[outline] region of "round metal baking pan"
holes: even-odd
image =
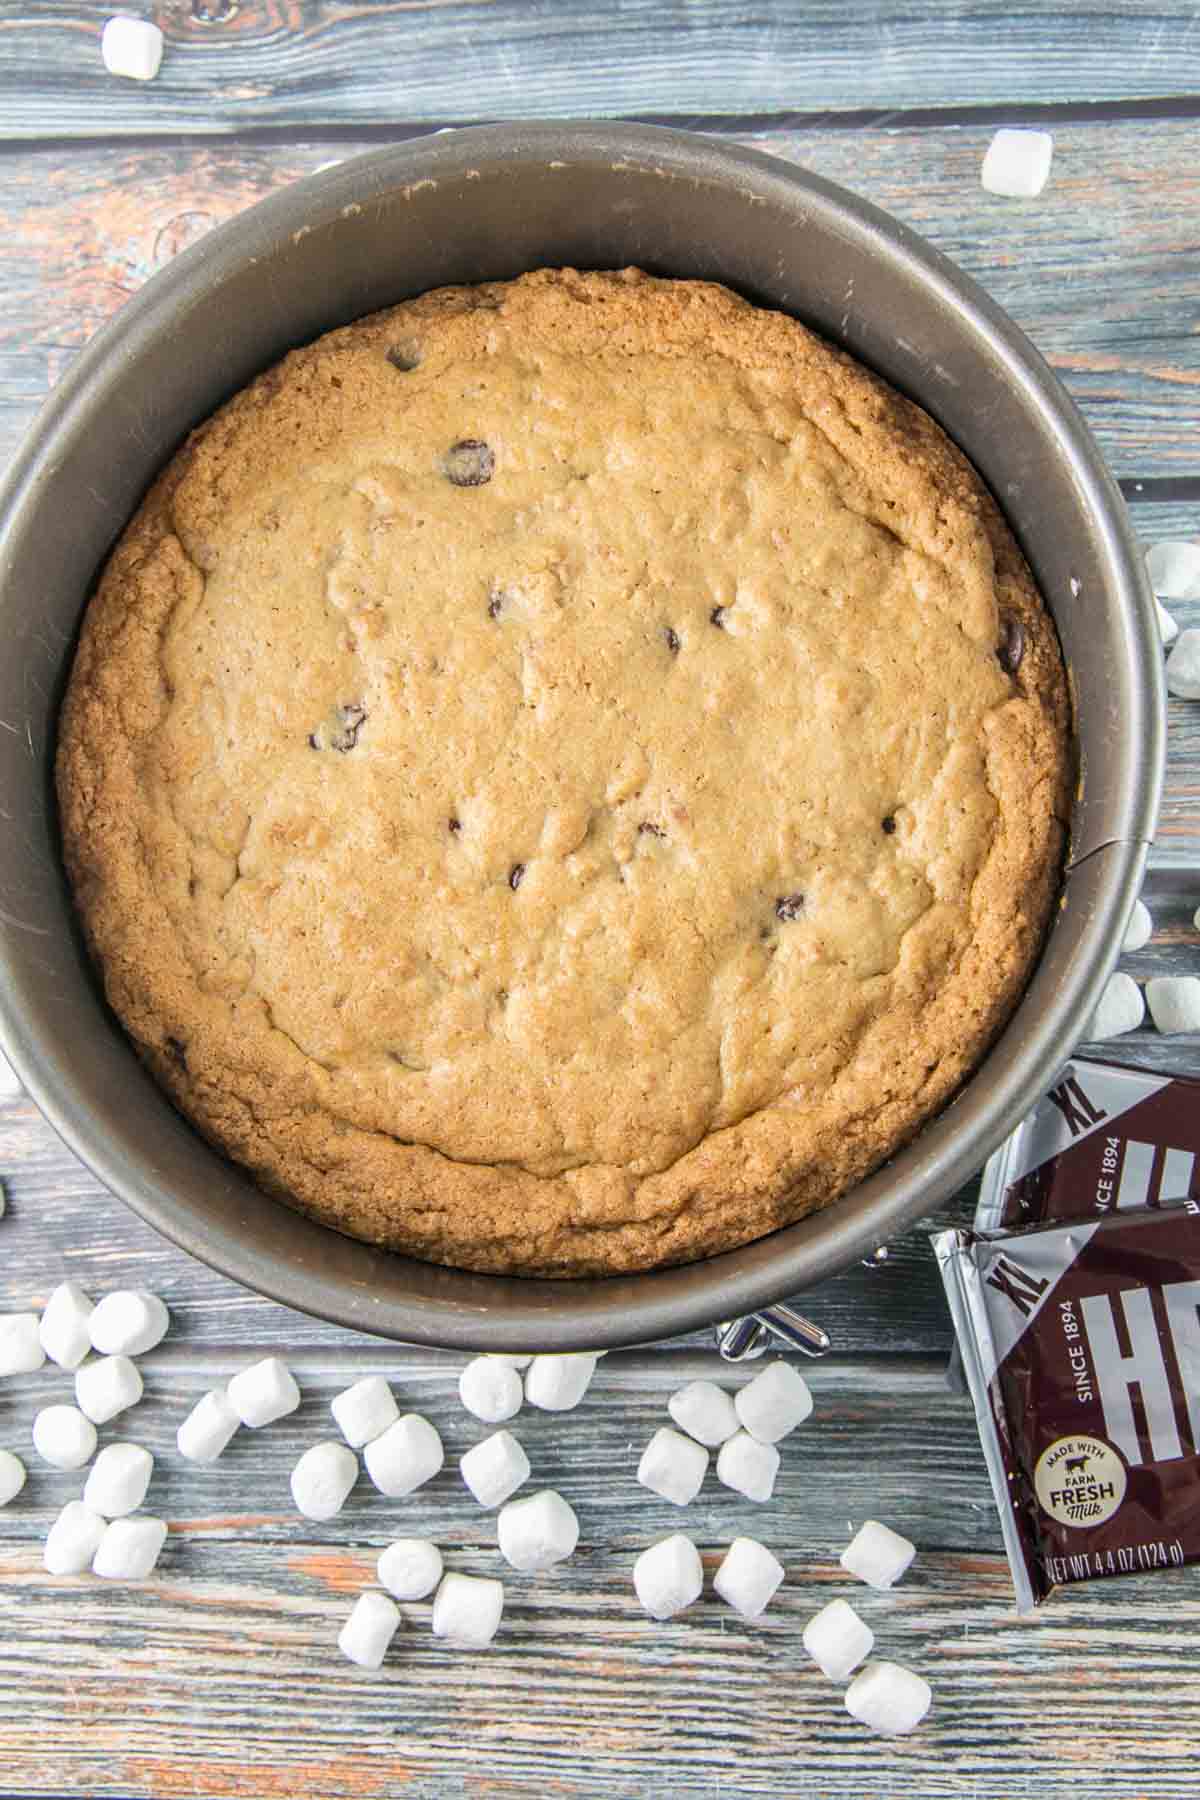
[[[243,1283],[302,1310],[398,1339],[455,1347],[503,1349],[602,1347],[657,1338],[751,1311],[828,1277],[933,1207],[976,1171],[1074,1048],[1113,961],[1153,828],[1164,756],[1161,655],[1146,582],[1118,492],[1077,412],[1035,350],[985,294],[935,250],[878,209],[804,170],[709,138],[632,126],[545,123],[465,130],[400,144],[305,179],[217,229],[155,277],[80,354],[37,418],[0,492],[0,595],[6,651],[0,671],[0,1031],[8,1054],[44,1115],[104,1183],[176,1244]],[[1074,691],[1081,777],[1063,898],[1038,968],[1008,1027],[960,1095],[887,1165],[827,1211],[737,1251],[685,1267],[605,1280],[557,1282],[471,1275],[383,1253],[314,1225],[267,1196],[201,1140],[146,1074],[104,1003],[75,926],[57,844],[52,776],[57,710],[82,608],[105,554],[149,482],[189,429],[284,350],[335,325],[440,284],[510,277],[537,266],[615,267],[635,263],[654,273],[717,279],[822,331],[929,409],[985,476],[1026,552],[1059,628]]]

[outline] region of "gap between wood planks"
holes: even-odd
[[[601,113],[566,120],[577,124],[637,124],[716,135],[772,131],[816,131],[933,129],[990,125],[1051,127],[1057,124],[1200,119],[1200,96],[1185,94],[1169,97],[904,108],[823,109],[730,113],[663,112]],[[449,130],[523,121],[508,113],[454,118],[321,121],[255,126],[238,122],[228,126],[54,134],[0,139],[0,156],[50,150],[118,148],[133,145],[149,148],[210,143],[279,144],[353,141],[386,144],[401,138],[421,138]],[[540,115],[533,122],[553,122]]]

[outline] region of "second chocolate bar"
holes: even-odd
[[[986,1164],[975,1219],[977,1231],[1011,1230],[1200,1198],[1200,1080],[1182,1075],[1166,1075],[1089,1058],[1072,1058],[1041,1101]]]

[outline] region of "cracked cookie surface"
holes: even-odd
[[[583,1275],[692,1259],[745,1242],[830,1201],[912,1135],[978,1061],[1030,973],[1057,887],[1069,778],[1067,697],[1055,635],[1012,538],[975,474],[926,415],[794,322],[704,283],[548,270],[512,283],[438,292],[338,331],[287,357],[197,431],[154,487],[118,545],[87,612],[60,733],[58,779],[67,869],[110,1002],[158,1077],[197,1126],[275,1193],[338,1229],[437,1261],[482,1269]]]

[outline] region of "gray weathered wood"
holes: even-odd
[[[1200,62],[1192,8],[1178,0],[1129,0],[1097,10],[1082,4],[1004,9],[976,0],[912,8],[880,0],[846,8],[836,0],[762,0],[753,8],[729,6],[725,0],[626,0],[618,7],[581,0],[390,0],[367,7],[345,7],[330,1],[170,0],[154,9],[167,34],[167,51],[159,79],[147,89],[106,77],[97,49],[108,0],[76,1],[12,15],[0,38],[0,87],[9,137],[157,131],[219,133],[251,128],[582,115],[668,115],[680,121],[744,114],[796,114],[924,107],[996,106],[1019,118],[1030,105],[1182,95],[1200,88]]]
[[[1193,327],[1200,307],[1200,273],[1190,224],[1200,212],[1200,182],[1192,121],[1140,121],[1059,127],[1051,184],[1037,202],[1008,201],[983,193],[978,173],[991,128],[751,132],[738,138],[852,187],[922,232],[972,274],[1033,338],[1078,402],[1116,472],[1135,481],[1196,473],[1200,466],[1200,342]],[[368,145],[328,143],[133,147],[47,151],[0,160],[0,467],[34,410],[79,347],[153,271],[209,229],[290,180]]]
[[[694,1361],[607,1358],[582,1409],[566,1421],[523,1412],[516,1424],[539,1481],[559,1487],[580,1516],[581,1546],[570,1563],[541,1578],[508,1572],[495,1550],[495,1520],[469,1500],[453,1464],[484,1431],[456,1408],[450,1372],[430,1358],[396,1371],[397,1392],[445,1430],[448,1464],[427,1488],[401,1502],[385,1502],[363,1477],[339,1519],[317,1526],[293,1512],[286,1479],[297,1454],[329,1429],[326,1403],[348,1373],[334,1358],[298,1365],[306,1396],[301,1412],[257,1434],[242,1434],[214,1470],[185,1469],[172,1446],[176,1420],[230,1360],[190,1365],[187,1352],[147,1357],[148,1400],[103,1436],[136,1435],[159,1459],[147,1503],[172,1529],[156,1575],[133,1587],[44,1574],[39,1537],[81,1479],[35,1468],[25,1493],[5,1514],[0,1563],[2,1788],[26,1795],[446,1795],[518,1795],[544,1784],[568,1796],[801,1793],[826,1797],[1067,1795],[1075,1778],[1159,1800],[1194,1794],[1194,1744],[1200,1713],[1192,1656],[1200,1599],[1194,1575],[1117,1581],[1063,1591],[1036,1621],[1018,1620],[968,1404],[945,1392],[936,1369],[897,1361],[815,1370],[816,1415],[785,1447],[775,1504],[755,1508],[708,1478],[699,1500],[683,1513],[639,1489],[633,1476],[641,1445],[665,1417],[664,1396]],[[506,1616],[486,1655],[449,1650],[429,1635],[429,1603],[404,1605],[405,1622],[379,1674],[356,1671],[337,1657],[333,1639],[384,1544],[397,1535],[432,1535],[452,1568],[506,1579]],[[923,1671],[935,1686],[934,1711],[916,1738],[886,1745],[854,1726],[799,1644],[806,1617],[836,1595],[849,1598],[876,1631],[879,1653]],[[641,1547],[678,1528],[695,1536],[709,1579],[734,1534],[758,1535],[781,1557],[788,1576],[766,1618],[750,1626],[711,1594],[666,1626],[647,1620],[631,1592],[630,1566]],[[878,1595],[841,1575],[835,1555],[865,1516],[880,1516],[917,1539],[920,1556],[901,1587]],[[68,1378],[47,1373],[4,1384],[5,1441],[20,1442],[36,1406],[61,1397]],[[1137,1787],[1122,1788],[1122,1772],[1137,1757]]]

